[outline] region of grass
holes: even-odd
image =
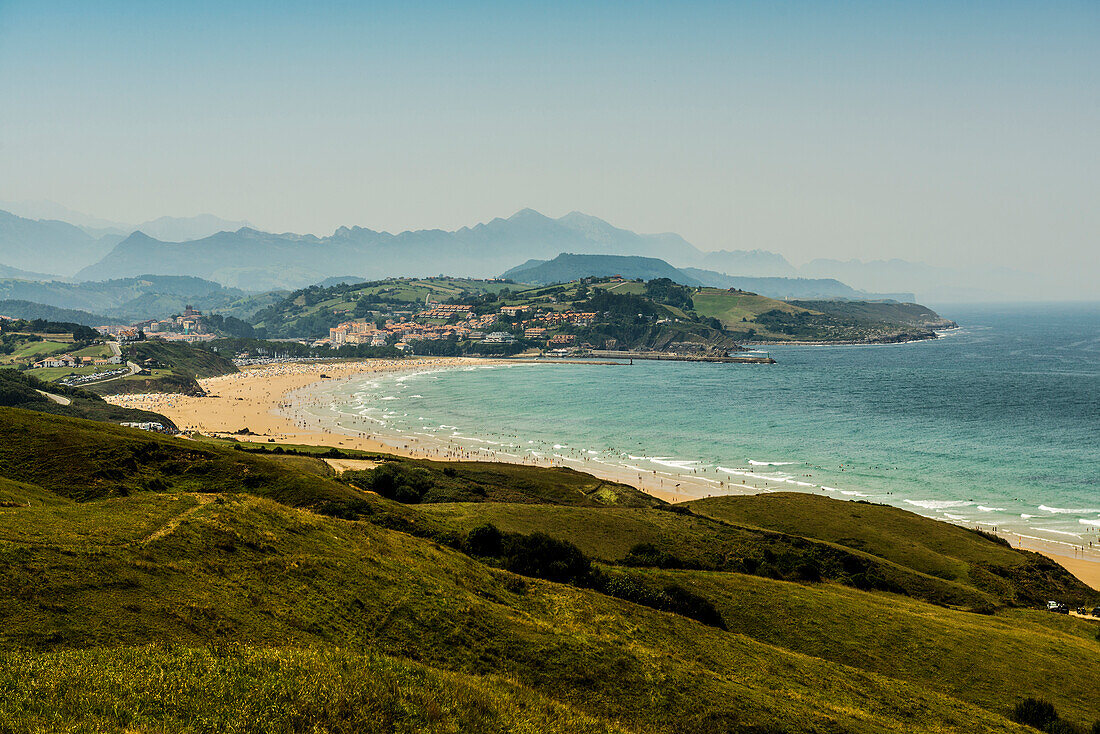
[[[88,385],[87,389],[102,395],[145,393],[177,393],[189,395],[203,395],[202,389],[193,376],[185,372],[178,372],[173,369],[160,368],[148,370],[148,374],[135,374],[116,379]]]
[[[732,631],[788,649],[919,684],[993,710],[1007,712],[1012,702],[1011,692],[1044,691],[1071,720],[1090,724],[1100,709],[1100,686],[1082,685],[1081,672],[1093,668],[1100,653],[1094,626],[1074,619],[1057,630],[1045,624],[1054,615],[1032,610],[1007,610],[994,616],[977,615],[929,605],[893,595],[871,594],[831,584],[797,584],[744,575],[691,571],[649,571],[660,582],[674,581],[713,601]]]
[[[562,467],[548,468],[489,462],[438,462],[392,458],[386,463],[400,468],[401,472],[419,474],[430,487],[419,501],[423,503],[462,502],[522,503],[532,505],[563,505],[597,507],[660,507],[664,502],[625,484],[603,480],[589,474]],[[345,472],[344,477],[349,483],[364,489],[378,489],[372,485],[372,476],[377,470]]]
[[[657,731],[728,731],[754,724],[788,732],[832,728],[856,731],[892,731],[903,720],[910,731],[937,731],[952,726],[978,731],[1017,731],[998,714],[887,677],[784,650],[689,620],[559,584],[516,578],[429,542],[369,525],[324,518],[255,497],[231,495],[202,506],[167,533],[145,544],[78,545],[58,521],[55,544],[0,544],[0,610],[6,621],[0,647],[46,652],[162,643],[192,647],[228,643],[296,648],[307,645],[378,651],[467,675],[502,675],[592,717],[620,720],[629,727]],[[0,513],[2,527],[36,521],[25,509],[3,509]],[[170,674],[201,679],[200,668]],[[93,514],[103,505],[101,500],[85,507]],[[261,676],[253,685],[272,684]]]
[[[401,505],[322,476],[315,456],[256,455],[207,441],[172,439],[71,419],[0,408],[0,500],[0,560],[0,731],[41,731],[487,731],[784,732],[1026,732],[1006,718],[1025,695],[1053,701],[1064,717],[1085,724],[1098,692],[1085,671],[1100,651],[1089,624],[1015,609],[989,616],[966,613],[900,596],[825,583],[791,583],[726,571],[631,569],[662,586],[675,583],[718,606],[729,631],[573,586],[517,576],[446,546],[439,531],[485,521],[510,521],[615,552],[647,536],[670,552],[707,558],[734,548],[843,548],[829,543],[662,509],[492,502]],[[542,469],[528,480],[552,499],[586,502],[569,482],[596,481]],[[324,515],[341,507],[370,522]],[[489,478],[505,487],[511,480],[507,473]]]
[[[196,378],[205,378],[234,373],[239,371],[232,361],[211,351],[186,344],[148,341],[135,343],[126,347],[124,353],[126,358],[144,365],[147,360],[153,360],[158,367],[170,369],[177,375],[184,375]]]
[[[113,355],[113,351],[107,344],[94,344],[73,352],[74,356],[93,358],[106,358]]]
[[[858,502],[847,502],[801,493],[771,493],[764,495],[709,498],[686,503],[695,513],[729,522],[792,534],[836,544],[868,553],[931,576],[969,585],[992,594],[1007,602],[1038,604],[1049,598],[1063,598],[1078,605],[1094,600],[1098,596],[1078,587],[1065,569],[1037,554],[1019,551],[959,526],[939,522],[890,506]],[[1041,586],[1035,582],[1043,577],[1050,583]]]
[[[0,476],[33,484],[64,497],[80,501],[124,496],[148,490],[186,492],[229,492],[247,489],[293,506],[318,506],[328,503],[343,504],[361,499],[364,493],[347,486],[243,452],[110,425],[88,423],[60,416],[44,422],[37,414],[22,410],[0,409],[0,424],[21,437],[21,441],[0,444]]]
[[[928,335],[930,327],[947,323],[931,310],[919,305],[883,302],[833,301],[781,301],[750,293],[743,293],[714,288],[701,288],[692,296],[695,309],[700,316],[717,318],[730,331],[745,333],[752,329],[755,333],[751,339],[830,341],[890,341]]]
[[[0,356],[0,363],[15,364],[25,361],[35,361],[49,355],[63,353],[71,347],[71,343],[48,340],[27,342],[17,348],[10,354]]]
[[[692,298],[696,311],[700,316],[717,318],[727,327],[735,330],[752,327],[756,316],[771,310],[780,310],[791,314],[807,310],[781,301],[750,293],[735,293],[724,289],[704,288],[697,291]],[[748,323],[743,323],[741,319],[747,319]]]
[[[608,562],[621,562],[636,544],[647,543],[679,559],[685,566],[787,578],[800,578],[802,566],[810,564],[819,575],[853,585],[892,590],[930,602],[970,609],[989,609],[1005,601],[992,592],[955,580],[942,579],[860,551],[852,551],[825,543],[811,543],[797,537],[716,522],[705,517],[687,516],[667,511],[612,508],[595,512],[581,508],[494,504],[487,505],[445,504],[422,506],[421,511],[443,528],[463,533],[486,521],[505,531],[528,533],[540,530],[573,543],[593,557]],[[865,583],[867,577],[878,581]]]
[[[0,654],[0,704],[0,730],[15,731],[101,732],[107,730],[175,732],[408,732],[449,733],[494,731],[610,733],[624,730],[541,696],[527,688],[499,677],[462,675],[374,653],[318,648],[268,648],[246,647],[193,648],[158,646],[35,654],[17,653]]]

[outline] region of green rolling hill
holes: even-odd
[[[1100,709],[1100,693],[1086,672],[1100,654],[1095,625],[1031,610],[1018,590],[1095,599],[1097,595],[1066,575],[1035,571],[1026,555],[971,532],[902,513],[802,495],[752,498],[746,505],[699,502],[679,509],[579,473],[472,463],[448,465],[375,456],[381,468],[337,477],[317,456],[275,455],[271,445],[175,439],[74,419],[0,408],[0,582],[0,687],[0,720],[7,730],[243,731],[251,720],[280,731],[1025,732],[1011,717],[1015,705],[1028,695],[1048,700],[1069,724],[1089,726]],[[860,588],[849,576],[854,560],[927,584],[907,589]],[[933,575],[944,563],[958,571],[984,564],[1021,567],[1010,587],[989,587],[968,573]],[[959,592],[960,599],[925,598],[934,581]],[[418,489],[401,504],[364,488],[391,494],[402,487]],[[966,595],[989,603],[978,614],[957,603]],[[780,529],[800,515],[818,519],[808,527]],[[801,562],[817,558],[819,577],[813,579]],[[907,551],[894,553],[891,540],[908,542]]]

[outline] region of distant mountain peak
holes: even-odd
[[[524,208],[519,210],[506,220],[509,221],[519,221],[529,219],[549,219],[546,216],[534,209],[530,208]]]

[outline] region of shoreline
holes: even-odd
[[[772,486],[763,478],[745,478],[741,484],[708,477],[621,466],[585,456],[557,453],[546,456],[526,456],[463,444],[440,437],[358,431],[335,427],[303,412],[306,407],[320,405],[323,398],[309,394],[320,385],[339,383],[366,376],[522,364],[519,360],[474,358],[430,357],[407,360],[364,360],[344,362],[295,362],[247,366],[235,374],[198,380],[208,396],[198,397],[175,394],[133,394],[105,396],[111,403],[161,412],[182,429],[220,437],[237,437],[246,428],[258,438],[281,443],[333,446],[438,461],[491,461],[549,467],[568,467],[606,480],[630,485],[668,502],[679,502],[722,494],[757,494],[772,491],[797,491],[783,486]],[[1015,548],[1035,551],[1057,562],[1094,589],[1100,589],[1100,549],[1085,551],[1074,546],[1007,532],[999,532]]]

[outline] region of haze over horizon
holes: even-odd
[[[1090,2],[935,4],[692,3],[664,6],[562,4],[518,7],[495,3],[345,5],[189,4],[185,7],[117,2],[40,4],[0,0],[0,99],[10,100],[0,121],[0,200],[51,200],[100,218],[132,223],[205,211],[268,231],[328,234],[341,225],[392,231],[472,226],[529,207],[555,218],[576,209],[638,233],[676,232],[702,250],[762,249],[780,253],[796,264],[817,258],[903,259],[939,264],[1017,268],[1062,283],[1069,293],[1096,296],[1100,174],[1100,96],[1096,92],[1100,6]]]

